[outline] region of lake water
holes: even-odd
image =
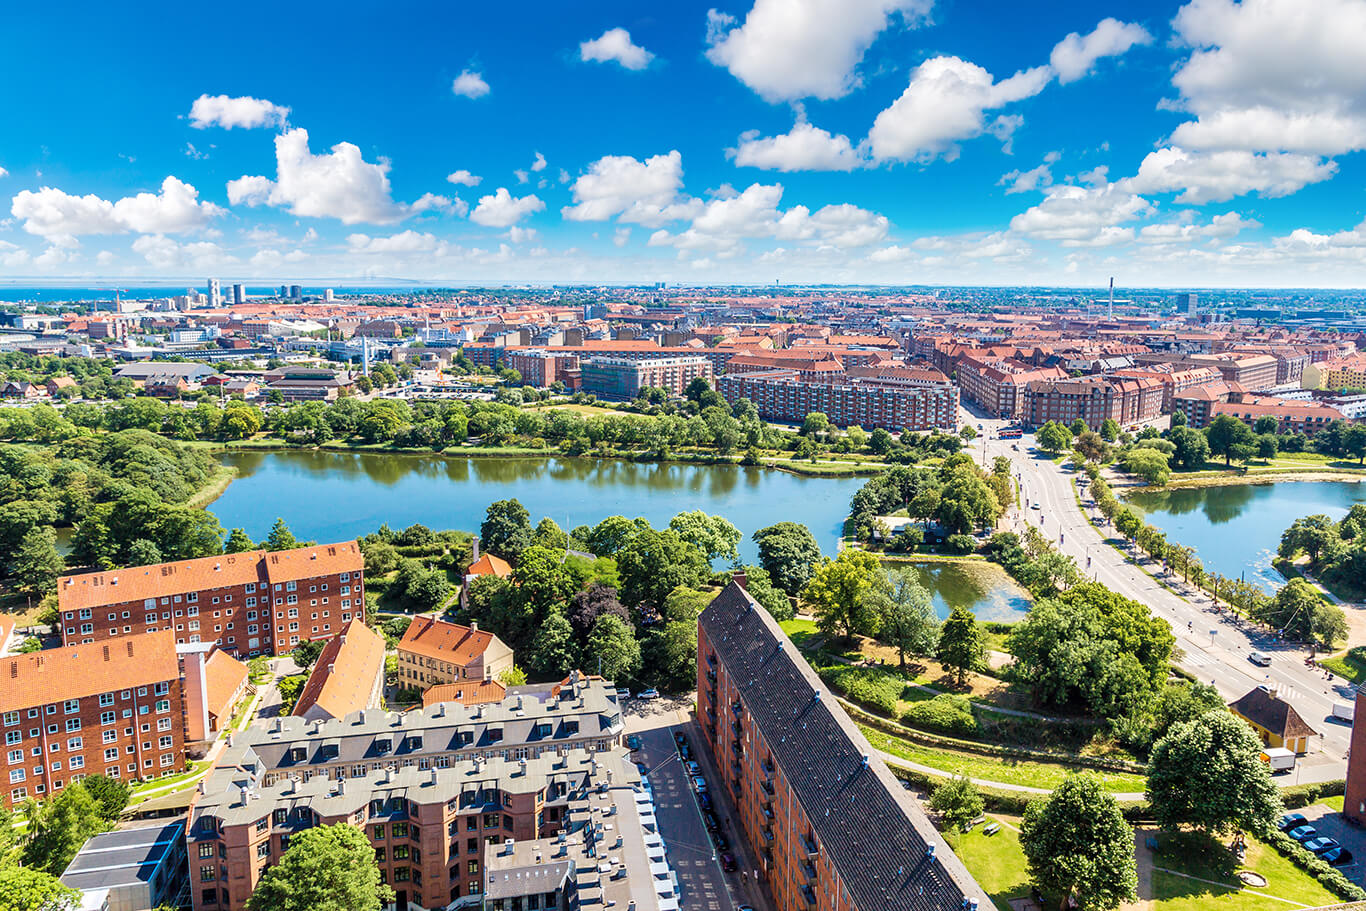
[[[417,522],[435,529],[478,530],[489,502],[515,497],[528,509],[533,525],[547,515],[565,529],[617,515],[646,518],[655,527],[664,527],[677,513],[698,509],[727,518],[742,532],[741,557],[753,563],[758,555],[750,536],[758,529],[783,520],[808,525],[825,554],[833,556],[851,497],[866,479],[807,478],[769,469],[729,465],[668,464],[568,458],[446,458],[405,454],[283,450],[262,452],[228,451],[222,461],[239,469],[238,477],[209,508],[226,529],[241,527],[254,539],[263,539],[278,516],[283,518],[297,537],[322,541],[343,540],[370,533],[386,522],[395,531]]]
[[[1353,504],[1366,502],[1366,483],[1330,481],[1284,481],[1264,484],[1144,491],[1131,494],[1127,501],[1142,511],[1150,524],[1165,532],[1168,539],[1195,548],[1206,569],[1216,571],[1227,577],[1243,577],[1269,591],[1280,587],[1285,581],[1272,566],[1282,532],[1298,518],[1314,514],[1325,514],[1336,520],[1342,518]]]
[[[931,593],[936,612],[940,619],[946,618],[953,607],[962,606],[974,611],[979,621],[1013,622],[1022,619],[1032,604],[1029,594],[996,564],[973,561],[911,563],[925,588]],[[907,564],[888,564],[889,569]]]

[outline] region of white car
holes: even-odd
[[[1255,664],[1264,667],[1269,666],[1272,662],[1272,656],[1263,652],[1257,651],[1251,651],[1248,656],[1250,661]]]

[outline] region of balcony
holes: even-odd
[[[806,884],[801,887],[801,893],[804,900],[810,905],[814,907],[816,904],[816,897],[814,891],[810,885]]]
[[[815,857],[819,852],[819,848],[813,837],[808,834],[804,834],[799,839],[800,845],[805,854],[809,857]]]
[[[706,671],[706,679],[714,686],[717,682],[717,674],[715,670],[710,670],[710,669]]]
[[[743,715],[744,709],[742,703],[738,700],[736,700],[731,702],[731,710],[737,717],[737,718]]]
[[[765,803],[763,806],[761,811],[766,821],[772,822],[774,818],[774,814],[769,803]]]
[[[731,741],[732,752],[737,756],[741,756],[743,753],[743,742],[737,739]]]
[[[761,830],[761,834],[765,842],[771,844],[774,840],[774,833],[771,827],[766,827]]]
[[[814,880],[817,876],[817,870],[815,865],[810,859],[802,860],[799,866],[804,876],[808,879]]]
[[[775,789],[771,781],[765,780],[760,783],[761,790],[768,798],[772,798],[775,794]]]
[[[739,719],[732,721],[731,726],[732,733],[738,738],[743,735],[744,729]]]
[[[764,774],[770,778],[773,776],[775,769],[775,765],[771,759],[767,759],[760,762],[760,767]]]

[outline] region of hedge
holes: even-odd
[[[983,785],[974,781],[974,786],[982,797],[985,811],[1022,817],[1029,803],[1035,800],[1044,799],[1049,795],[1008,791]],[[952,780],[948,777],[932,776],[889,763],[889,768],[895,777],[916,787],[923,788],[930,796],[940,786]],[[1152,821],[1149,805],[1143,801],[1117,801],[1118,805],[1126,820],[1132,824]]]
[[[923,702],[912,703],[900,717],[902,723],[918,728],[956,736],[974,736],[980,729],[972,710],[971,704],[965,697],[943,694]]]
[[[817,669],[819,676],[833,689],[843,694],[851,701],[889,717],[895,716],[898,702],[907,685],[905,679],[895,672],[887,669],[841,665],[835,665]]]

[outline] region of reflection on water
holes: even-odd
[[[226,528],[240,527],[257,540],[265,536],[276,517],[283,517],[297,536],[320,540],[337,540],[367,533],[386,522],[395,529],[419,522],[434,528],[477,529],[490,502],[516,496],[531,513],[533,523],[547,515],[562,525],[594,524],[609,515],[643,516],[658,528],[679,512],[696,509],[725,516],[743,532],[742,557],[752,562],[756,555],[750,536],[755,530],[778,521],[793,521],[808,525],[826,553],[832,554],[852,495],[865,480],[806,478],[754,467],[563,458],[446,458],[405,454],[286,450],[282,451],[233,451],[223,454],[224,463],[238,468],[238,477],[210,508]]]
[[[1282,532],[1299,517],[1321,513],[1339,520],[1354,503],[1366,503],[1366,485],[1354,482],[1280,482],[1265,484],[1145,491],[1130,494],[1128,502],[1143,512],[1148,522],[1166,533],[1168,539],[1195,548],[1206,568],[1226,576],[1245,578],[1269,591],[1285,583],[1272,565]]]
[[[1022,618],[1031,605],[1029,595],[996,564],[960,561],[956,562],[931,562],[914,564],[913,568],[926,588],[931,593],[936,612],[941,619],[947,617],[952,608],[962,606],[973,610],[980,621],[1012,622]]]

